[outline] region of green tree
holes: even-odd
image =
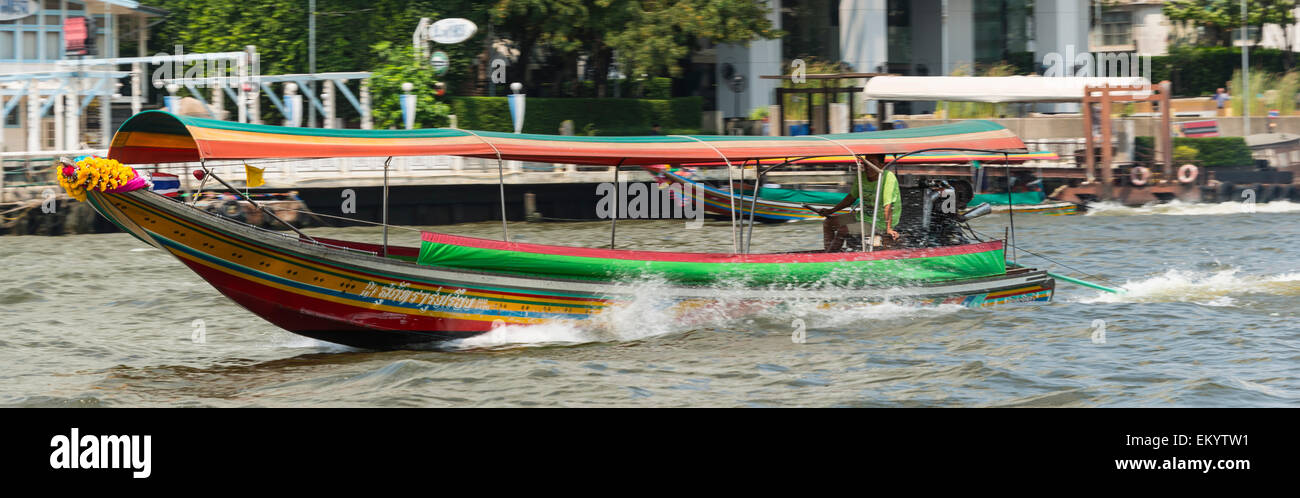
[[[586,4],[591,3],[580,0],[498,0],[492,7],[490,19],[499,36],[507,36],[518,55],[515,62],[507,71],[510,81],[519,81],[528,86],[532,85],[531,75],[527,70],[532,61],[537,48],[546,45],[553,51],[564,53],[573,51],[579,46],[572,42],[572,35],[581,25],[589,20],[590,10]]]
[[[1206,29],[1209,45],[1233,46],[1233,30],[1242,26],[1241,5],[1240,0],[1172,0],[1164,3],[1163,10],[1165,16],[1174,21],[1189,22]],[[1276,24],[1286,27],[1295,23],[1294,11],[1298,2],[1294,0],[1248,0],[1247,5],[1247,14],[1245,22],[1248,26],[1256,26],[1261,27],[1265,24]],[[1282,29],[1287,48],[1291,46],[1291,35],[1287,29]],[[1294,62],[1289,62],[1288,69]]]
[[[307,0],[151,0],[150,4],[169,10],[166,21],[154,29],[150,41],[150,53],[175,53],[177,44],[187,53],[241,51],[248,45],[256,46],[261,61],[260,72],[265,75],[309,73],[309,14]],[[316,10],[317,72],[369,71],[392,62],[371,51],[376,44],[386,42],[393,46],[411,47],[411,36],[421,17],[439,18],[443,9],[459,17],[467,17],[482,26],[487,23],[486,0],[318,0]],[[472,40],[456,45],[440,45],[435,48],[446,52],[453,63],[444,78],[453,92],[459,83],[472,77],[470,64],[482,49],[487,30],[481,30]],[[338,113],[347,121],[360,117],[350,105],[341,105]],[[275,123],[275,109],[267,104],[264,117]]]
[[[511,81],[521,81],[531,89],[543,84],[554,88],[554,94],[576,95],[580,87],[579,62],[585,58],[598,97],[609,95],[607,78],[616,56],[625,75],[680,75],[680,63],[703,38],[719,43],[743,43],[756,38],[770,38],[780,35],[767,19],[769,8],[751,0],[316,0],[316,72],[376,71],[405,78],[418,86],[431,82],[431,75],[415,75],[421,63],[409,52],[411,64],[401,63],[398,47],[411,47],[411,35],[420,18],[465,17],[480,26],[476,36],[456,45],[435,45],[434,50],[446,52],[451,63],[443,78],[448,95],[477,93],[487,78],[488,55],[500,44],[506,44],[518,59],[508,67]],[[150,4],[170,11],[165,22],[152,30],[149,53],[174,53],[178,44],[187,53],[241,51],[248,45],[257,46],[263,75],[308,73],[308,0],[150,0]],[[397,87],[374,84],[374,101],[396,103]],[[350,105],[341,105],[338,113],[345,121],[360,118]],[[264,105],[264,117],[275,122],[275,108]],[[550,75],[549,81],[531,81],[541,74]],[[542,71],[527,71],[540,63]],[[388,43],[383,50],[374,50],[382,43]]]
[[[598,98],[608,95],[608,75],[616,56],[623,73],[633,77],[679,75],[681,62],[701,38],[718,43],[744,43],[757,38],[773,38],[780,35],[767,18],[769,10],[765,5],[751,0],[498,0],[493,9],[493,20],[501,30],[497,35],[509,38],[519,53],[514,75],[518,80],[531,83],[522,75],[536,47],[545,46],[563,62],[556,67],[567,74],[575,74],[578,58],[585,55]]]
[[[389,42],[380,42],[372,48],[379,63],[373,70],[370,82],[373,94],[372,111],[376,128],[402,128],[404,124],[401,109],[402,83],[413,83],[413,93],[417,95],[416,128],[446,127],[451,108],[436,95],[437,79],[428,63],[416,57],[411,44],[396,46]]]
[[[631,19],[620,27],[608,33],[608,45],[617,51],[619,62],[625,73],[635,77],[640,75],[655,76],[659,75],[678,76],[681,72],[680,60],[687,58],[697,39],[708,39],[716,43],[744,43],[757,38],[773,38],[779,35],[767,18],[768,9],[764,4],[750,0],[644,0],[639,2],[628,2],[628,14]]]

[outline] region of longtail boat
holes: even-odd
[[[971,204],[990,203],[993,212],[1004,213],[1013,210],[1017,213],[1023,213],[1042,214],[1054,216],[1079,214],[1085,211],[1085,207],[1075,203],[1048,199],[1041,191],[1027,191],[1023,192],[1014,192],[1009,196],[1004,192],[992,192],[977,194],[972,199]]]
[[[677,166],[667,165],[653,165],[644,167],[663,186],[679,185],[683,187],[672,192],[683,198],[683,202],[701,204],[707,213],[717,217],[728,217],[734,211],[743,217],[750,217],[763,222],[782,222],[824,219],[821,215],[809,210],[806,206],[818,209],[832,208],[845,198],[845,192],[764,186],[740,185],[733,189],[702,179],[701,170],[707,168],[724,167],[727,163],[712,161],[703,163]],[[1030,161],[1059,159],[1057,154],[1044,151],[998,154],[994,153],[937,151],[905,155],[885,155],[884,160],[904,164],[959,164],[981,162],[992,164],[1015,164]],[[803,166],[818,165],[853,165],[854,157],[842,155],[810,158],[757,160],[746,163],[760,170],[791,164]],[[1022,207],[1023,196],[1016,198],[1016,212],[1042,212],[1052,214],[1075,214],[1076,204],[1056,202],[1044,203],[1040,200]],[[1006,212],[1009,207],[1005,194],[979,194],[970,201],[971,206],[989,202],[994,212]]]
[[[948,239],[896,249],[847,252],[796,252],[753,255],[734,242],[731,253],[659,252],[530,244],[467,237],[425,231],[419,248],[329,239],[264,229],[199,209],[151,191],[148,182],[129,165],[197,161],[209,177],[206,160],[330,157],[373,157],[447,155],[608,166],[698,163],[718,159],[766,159],[796,155],[907,153],[937,147],[1024,151],[1020,138],[996,124],[975,121],[924,128],[813,137],[660,136],[654,137],[562,137],[439,129],[388,131],[290,128],[227,122],[147,111],[129,118],[116,133],[107,157],[60,161],[58,174],[63,187],[138,240],[171,254],[237,304],[280,327],[303,336],[363,348],[393,348],[471,336],[509,325],[584,320],[636,298],[636,281],[656,281],[656,292],[687,309],[722,300],[766,304],[810,299],[851,303],[896,302],[982,306],[1011,302],[1050,300],[1056,282],[1043,271],[1008,264],[1003,240]]]

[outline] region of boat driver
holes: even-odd
[[[860,224],[862,210],[870,210],[875,204],[875,198],[881,171],[884,166],[884,155],[868,155],[862,171],[857,176],[845,198],[834,207],[825,209],[815,209],[813,211],[826,218],[823,222],[823,239],[825,252],[839,252],[847,239],[852,235],[850,225]],[[898,180],[892,170],[884,173],[884,184],[879,186],[881,194],[880,211],[875,217],[878,232],[884,234],[883,244],[886,248],[895,245],[901,237],[896,229],[901,217],[902,203]],[[833,214],[856,203],[860,190],[865,201],[863,209],[855,213]],[[873,220],[865,220],[869,226]]]

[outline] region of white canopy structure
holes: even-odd
[[[1134,89],[1124,92],[1113,92],[1114,95],[1150,95],[1152,86],[1148,79],[1139,77],[1120,78],[1104,77],[1049,77],[1027,76],[983,77],[942,76],[883,76],[871,78],[866,84],[864,92],[867,99],[882,101],[959,101],[997,103],[1030,102],[1080,102],[1084,96],[1084,87],[1108,85],[1112,88]]]

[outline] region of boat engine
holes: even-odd
[[[963,179],[949,179],[925,178],[916,182],[916,186],[899,188],[903,198],[904,210],[900,222],[900,232],[907,234],[903,246],[910,247],[931,247],[964,244],[969,242],[963,233],[962,225],[975,214],[964,209],[973,196],[973,190],[970,183]]]

